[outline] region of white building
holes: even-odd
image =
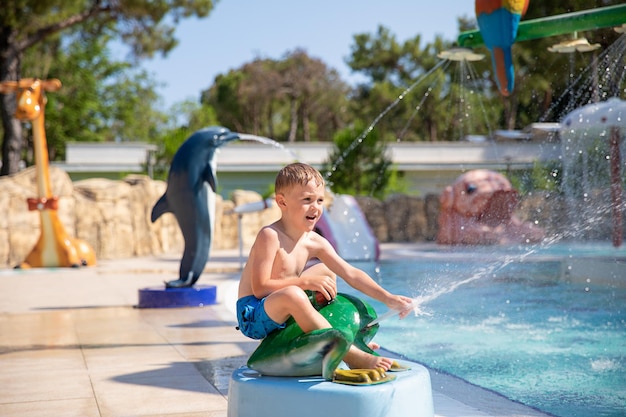
[[[560,144],[553,134],[557,127],[532,125],[526,132],[497,131],[493,141],[471,139],[473,141],[445,142],[392,143],[386,147],[396,169],[403,172],[411,194],[422,195],[429,193],[440,193],[443,188],[455,180],[457,176],[468,170],[481,168],[512,171],[531,168],[536,161],[546,162],[559,159],[561,153]],[[271,189],[277,171],[286,164],[297,161],[309,163],[319,169],[327,159],[334,144],[327,142],[280,144],[274,146],[246,140],[233,142],[219,149],[217,157],[218,191],[226,198],[233,189],[244,189],[257,191],[263,194]],[[156,149],[156,145],[141,143],[68,143],[65,163],[56,165],[65,170],[75,179],[98,176],[118,178],[120,173],[146,172],[146,166],[150,167],[151,155]]]

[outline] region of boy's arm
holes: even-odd
[[[266,227],[259,232],[249,254],[249,258],[246,267],[249,276],[251,289],[255,297],[260,299],[268,295],[274,290],[267,289],[267,282],[271,276],[272,267],[279,245],[278,239],[275,237],[275,233],[271,229]]]
[[[409,297],[392,294],[383,288],[367,274],[363,271],[354,267],[340,257],[329,242],[324,238],[320,236],[320,241],[318,247],[318,258],[329,268],[340,277],[344,279],[349,285],[368,296],[386,304],[389,308],[400,311],[402,317],[409,313],[412,306],[412,301]]]

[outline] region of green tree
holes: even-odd
[[[0,10],[0,81],[15,80],[22,77],[22,65],[25,53],[31,48],[71,28],[77,28],[96,35],[118,36],[131,46],[134,56],[138,58],[151,56],[156,52],[166,53],[176,46],[173,26],[181,19],[193,16],[203,17],[209,14],[215,2],[211,0],[199,0],[191,2],[184,0],[137,0],[132,2],[99,0],[5,0]],[[16,106],[14,93],[0,96],[0,112],[3,127],[2,164],[0,175],[10,174],[17,171],[24,147],[21,129],[21,123],[13,118],[13,113]],[[42,74],[29,73],[24,76],[41,77]]]
[[[232,130],[266,136],[274,139],[293,142],[300,136],[304,141],[321,140],[331,140],[333,134],[344,125],[347,118],[348,87],[340,78],[336,70],[328,68],[321,60],[309,57],[304,50],[296,50],[286,54],[282,60],[257,59],[225,74],[217,76],[213,85],[202,94],[202,102],[215,108],[219,120]]]
[[[175,116],[169,120],[174,124],[163,129],[155,136],[154,141],[158,146],[155,157],[154,178],[161,179],[166,179],[171,162],[175,154],[186,139],[197,130],[214,125],[219,125],[215,111],[211,106],[189,101],[185,101],[174,106],[172,110]],[[180,120],[184,120],[182,124],[178,124]]]
[[[514,52],[516,75],[516,86],[515,93],[508,104],[513,120],[508,119],[506,125],[510,128],[522,128],[535,121],[560,121],[563,116],[577,107],[612,96],[619,96],[619,91],[623,91],[624,83],[623,59],[623,55],[619,57],[613,56],[616,62],[602,64],[599,59],[616,41],[620,35],[611,28],[604,28],[591,31],[582,31],[575,34],[569,34],[523,42],[514,43]],[[548,2],[531,2],[526,15],[525,20],[622,4],[624,0],[556,0]],[[601,48],[594,52],[559,53],[549,52],[548,48],[562,41],[571,40],[574,36],[585,37],[592,43],[599,43]],[[593,86],[593,68],[595,64],[599,71],[617,75],[612,80],[598,79],[599,83]]]
[[[515,73],[515,87],[513,92],[508,98],[497,94],[491,67],[487,68],[483,74],[489,85],[490,94],[497,98],[500,103],[496,105],[502,111],[497,123],[501,128],[512,129],[522,129],[535,121],[552,121],[557,122],[568,112],[595,99],[589,97],[588,92],[596,90],[598,86],[584,85],[573,85],[572,81],[580,77],[591,78],[589,69],[602,52],[615,42],[619,35],[610,28],[605,28],[514,43],[512,47]],[[523,21],[620,4],[622,0],[556,0],[548,2],[530,2],[528,9]],[[562,41],[571,40],[574,36],[586,37],[593,43],[601,43],[601,49],[594,53],[581,53],[563,54],[550,52],[548,48]],[[484,53],[490,58],[488,50],[483,46],[476,48],[476,52]],[[623,76],[614,78],[619,83],[623,83]],[[463,26],[464,31],[472,28]],[[616,71],[617,66],[610,71]]]
[[[368,195],[383,199],[394,174],[391,168],[391,160],[386,153],[386,147],[383,141],[379,140],[379,135],[376,129],[369,131],[365,134],[366,130],[363,123],[357,122],[353,126],[343,129],[334,136],[334,148],[330,155],[328,160],[324,162],[323,172],[325,172],[327,182],[333,192],[337,193],[357,195]]]
[[[281,65],[280,72],[282,76],[282,88],[289,104],[289,125],[288,142],[295,142],[299,132],[304,141],[311,141],[313,137],[319,137],[316,133],[318,127],[329,123],[337,127],[338,118],[328,118],[329,113],[339,115],[342,109],[341,104],[347,90],[345,84],[340,80],[336,70],[329,69],[321,60],[309,57],[304,50],[296,50],[288,55]]]
[[[213,85],[202,93],[201,103],[214,107],[217,115],[222,124],[234,131],[243,132],[275,138],[285,130],[281,125],[285,125],[284,119],[277,108],[283,104],[284,98],[281,86],[281,77],[278,71],[278,64],[275,60],[258,58],[237,69],[230,71],[226,74],[217,76]]]
[[[481,95],[479,89],[484,88],[484,83],[478,75],[482,70],[480,64],[472,65],[466,62],[444,61],[438,57],[438,53],[451,47],[451,43],[437,36],[433,41],[422,46],[419,34],[401,44],[388,29],[380,26],[375,34],[355,34],[348,65],[370,80],[357,87],[351,104],[353,112],[362,120],[376,120],[376,126],[385,140],[421,141],[458,140],[470,133],[487,133],[497,111],[485,113],[484,109],[493,109],[489,96]]]
[[[51,160],[63,159],[65,151],[65,143],[73,141],[151,141],[164,121],[165,116],[152,108],[152,104],[158,99],[155,90],[156,86],[144,71],[135,71],[129,63],[112,61],[109,56],[108,36],[94,36],[83,33],[74,33],[61,39],[56,38],[47,40],[29,49],[24,55],[24,64],[44,78],[53,77],[63,81],[63,89],[47,95],[48,101],[46,108],[46,133]]]

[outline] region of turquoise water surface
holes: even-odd
[[[613,248],[585,246],[574,251],[559,246],[529,256],[520,249],[493,254],[494,248],[481,248],[477,251],[441,250],[408,254],[397,259],[383,261],[378,265],[367,263],[354,264],[377,278],[384,287],[394,292],[425,299],[434,294],[441,294],[423,304],[422,309],[429,315],[409,316],[403,320],[393,317],[382,321],[375,340],[387,349],[434,369],[454,375],[474,384],[497,392],[511,399],[561,417],[621,417],[626,415],[626,277],[618,277],[615,282],[596,286],[593,279],[584,279],[580,282],[569,282],[558,257],[610,256],[607,262],[617,262]],[[388,311],[384,305],[371,301],[380,315]],[[462,281],[467,282],[450,291],[445,291]]]

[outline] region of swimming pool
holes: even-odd
[[[432,246],[409,250],[399,250],[379,263],[354,263],[377,278],[390,291],[430,300],[421,306],[428,314],[399,320],[395,317],[382,321],[375,340],[387,349],[440,371],[454,375],[474,384],[497,392],[511,399],[555,415],[565,417],[623,417],[626,409],[626,274],[622,274],[626,263],[626,251],[601,244],[575,245],[558,244],[543,248],[495,247],[463,248]],[[601,263],[606,269],[596,267],[588,277],[576,269]],[[379,315],[387,310],[385,305],[372,301]],[[342,285],[340,290],[352,292]]]

